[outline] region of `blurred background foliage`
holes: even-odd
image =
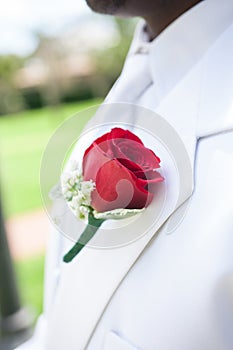
[[[101,102],[114,83],[121,71],[132,37],[136,21],[119,19],[111,17],[88,14],[77,18],[73,17],[63,24],[58,31],[50,33],[40,29],[34,29],[32,34],[35,39],[36,44],[33,50],[26,54],[14,52],[0,52],[0,177],[2,192],[3,208],[7,222],[13,217],[27,213],[42,207],[39,184],[40,160],[49,138],[61,122],[78,111]],[[23,302],[30,307],[37,316],[41,313],[43,300],[44,254],[15,261],[16,270]]]
[[[87,32],[89,19],[82,21],[79,26],[70,27],[58,36],[50,36],[40,33],[34,33],[37,39],[38,44],[34,52],[25,57],[14,55],[0,55],[0,115],[10,114],[27,109],[37,109],[46,106],[57,106],[63,103],[72,102],[105,96],[120,73],[127,52],[129,47],[135,22],[108,17],[107,24],[109,25],[101,27],[98,23],[97,38],[93,40],[91,30],[89,38]]]

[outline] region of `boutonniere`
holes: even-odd
[[[86,244],[91,240],[103,223],[107,220],[112,219],[117,220],[126,218],[137,214],[144,210],[152,201],[154,197],[157,184],[164,180],[158,170],[160,167],[160,159],[152,150],[145,147],[141,139],[129,130],[125,130],[121,128],[113,128],[110,132],[106,133],[94,141],[85,152],[83,158],[81,168],[78,164],[70,171],[62,175],[61,186],[63,195],[69,207],[77,218],[86,220],[87,226],[77,242],[69,252],[64,256],[63,260],[67,263],[73,260]]]

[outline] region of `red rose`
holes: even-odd
[[[92,180],[96,183],[96,188],[92,193],[92,204],[93,208],[100,212],[108,211],[119,208],[136,209],[141,209],[149,205],[153,199],[155,188],[155,184],[164,180],[162,176],[156,171],[160,166],[160,160],[153,151],[145,147],[141,140],[136,135],[129,131],[118,128],[113,128],[111,132],[107,133],[95,140],[85,152],[83,160],[83,175],[85,181]]]

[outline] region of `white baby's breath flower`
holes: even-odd
[[[79,209],[81,202],[79,196],[73,196],[72,200],[70,202],[70,207],[75,211]]]
[[[74,175],[70,177],[68,183],[72,188],[75,184],[76,182],[76,175],[75,177]]]
[[[81,184],[81,191],[85,194],[91,192],[95,187],[95,183],[91,180],[89,181],[83,181]]]
[[[61,183],[63,184],[67,184],[68,183],[71,176],[71,173],[69,172],[65,172],[67,173],[63,173],[61,177]]]
[[[64,196],[66,200],[71,201],[73,197],[73,193],[70,191],[68,190],[64,192]]]
[[[79,217],[81,219],[87,219],[88,217],[89,212],[89,208],[88,208],[84,206],[80,206]]]
[[[95,183],[92,180],[88,181],[84,181],[82,175],[76,165],[71,170],[63,174],[61,178],[61,184],[62,192],[64,197],[68,202],[69,207],[77,218],[83,219],[87,219],[89,213],[91,208],[91,194],[95,187]]]
[[[80,190],[83,195],[84,203],[86,205],[91,205],[91,194],[95,187],[95,183],[91,180],[89,181],[85,181],[81,182],[81,188]]]

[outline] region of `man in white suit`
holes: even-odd
[[[169,0],[88,0],[88,4],[96,11],[127,16],[141,16],[146,20],[139,25],[122,73],[106,100],[110,102],[125,102],[142,106],[154,111],[171,124],[183,141],[193,165],[194,189],[183,200],[191,199],[185,215],[179,225],[174,226],[179,210],[174,210],[167,215],[154,232],[132,244],[116,249],[99,250],[86,247],[75,261],[68,265],[62,263],[62,256],[72,242],[54,232],[46,270],[45,310],[38,323],[33,339],[18,349],[23,350],[131,350],[135,349],[154,350],[233,350],[233,259],[232,255],[233,237],[233,82],[233,4],[231,0],[207,0],[203,1]]]

